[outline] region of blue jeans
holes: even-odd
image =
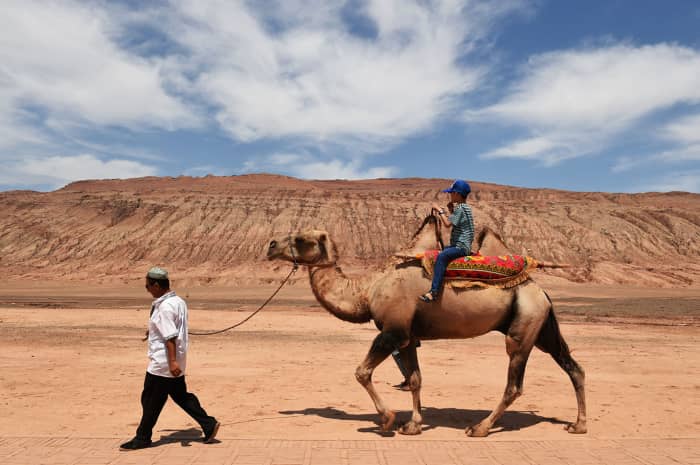
[[[434,267],[434,273],[430,292],[435,296],[439,293],[448,264],[453,260],[468,255],[468,253],[464,248],[450,246],[445,248],[438,255]]]

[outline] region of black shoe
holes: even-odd
[[[150,447],[152,444],[152,440],[146,440],[140,439],[136,437],[125,443],[120,446],[120,450],[134,450],[146,448]]]
[[[209,432],[205,432],[203,442],[207,444],[212,443],[215,438],[221,425],[218,421],[217,421],[213,427]]]
[[[402,391],[410,391],[410,385],[408,381],[404,381],[399,384],[392,386],[395,388]]]

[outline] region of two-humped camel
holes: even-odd
[[[405,434],[420,434],[422,422],[420,394],[421,380],[415,345],[418,340],[471,338],[495,330],[505,333],[506,350],[510,359],[505,391],[501,400],[493,411],[479,423],[466,429],[468,436],[485,437],[511,403],[521,395],[526,364],[533,345],[549,354],[569,376],[575,389],[578,407],[577,421],[566,428],[569,433],[585,433],[587,429],[583,370],[571,356],[569,349],[560,332],[551,301],[545,292],[531,279],[509,289],[494,287],[454,290],[447,285],[437,303],[425,303],[416,298],[431,283],[420,266],[390,264],[382,271],[357,279],[350,279],[339,269],[337,248],[326,231],[309,230],[271,240],[267,255],[269,259],[280,259],[308,266],[311,288],[319,303],[332,314],[344,321],[362,323],[372,320],[380,331],[363,362],[356,369],[356,378],[369,394],[381,418],[381,429],[388,432],[395,422],[395,413],[384,404],[372,382],[372,374],[375,368],[397,348],[406,367],[413,400],[412,418],[398,432]],[[509,253],[496,233],[485,228],[474,245],[484,255],[501,255]],[[412,246],[413,251],[435,248],[436,230],[422,227]],[[435,223],[434,218],[423,223]]]

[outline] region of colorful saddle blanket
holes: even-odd
[[[528,279],[528,271],[537,268],[537,261],[531,257],[518,255],[484,256],[477,254],[456,259],[449,264],[445,275],[446,283],[454,287],[468,287],[493,285],[506,288],[515,286]],[[438,250],[427,250],[420,259],[427,274],[432,277],[435,261],[439,252]]]

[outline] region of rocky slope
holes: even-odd
[[[275,175],[250,175],[229,177],[157,178],[76,182],[54,192],[13,191],[0,193],[0,275],[6,278],[85,280],[91,282],[140,280],[151,263],[169,267],[183,282],[230,284],[267,282],[285,275],[289,268],[283,263],[265,261],[264,254],[271,235],[311,227],[327,230],[338,244],[344,267],[350,271],[379,266],[412,235],[434,200],[444,204],[446,195],[438,192],[451,181],[434,179],[397,179],[354,181],[307,181]],[[700,195],[684,193],[609,194],[520,188],[473,182],[471,200],[477,225],[488,225],[500,232],[513,252],[527,254],[543,260],[576,264],[576,268],[551,272],[570,280],[666,287],[700,285]]]

